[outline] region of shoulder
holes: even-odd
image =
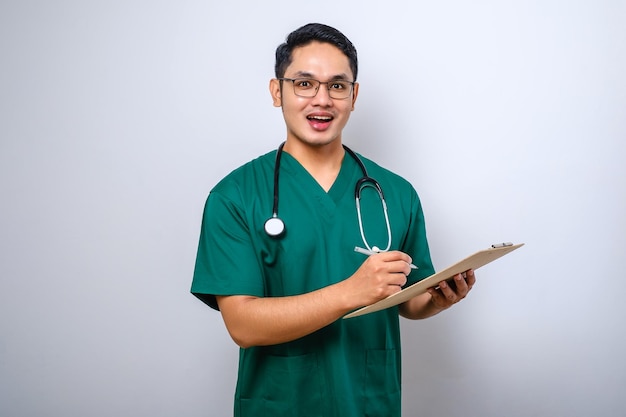
[[[383,166],[364,156],[357,154],[367,169],[368,175],[379,183],[383,191],[388,205],[396,203],[405,209],[410,207],[412,211],[417,211],[421,210],[421,201],[417,191],[409,180],[388,168]]]
[[[217,182],[210,190],[205,202],[205,217],[208,212],[214,213],[215,211],[225,210],[232,212],[239,212],[252,205],[255,200],[266,195],[271,195],[273,186],[273,174],[276,151],[271,151],[267,153],[247,162],[233,170]]]
[[[210,193],[231,193],[235,190],[246,190],[250,188],[258,187],[261,182],[266,182],[269,178],[273,178],[273,172],[275,160],[276,150],[273,150],[250,161],[236,168],[220,180],[212,189]]]
[[[408,188],[413,189],[412,184],[407,179],[388,168],[380,165],[367,157],[357,153],[357,154],[365,166],[368,172],[368,175],[374,178],[380,182],[386,182],[391,184],[395,187]]]

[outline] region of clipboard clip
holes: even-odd
[[[511,242],[502,242],[504,243],[500,243],[492,244],[491,247],[493,248],[497,248],[513,246],[513,243]]]

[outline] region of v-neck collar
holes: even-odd
[[[288,153],[283,151],[281,165],[281,169],[284,169],[290,175],[299,177],[312,185],[312,189],[317,189],[317,195],[321,198],[325,197],[332,200],[336,205],[340,201],[356,182],[355,171],[360,170],[356,162],[346,151],[342,161],[339,173],[327,193],[323,188],[307,170],[293,156]]]

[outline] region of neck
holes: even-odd
[[[298,141],[291,141],[287,140],[284,147],[284,151],[288,153],[301,164],[326,192],[330,189],[340,171],[345,152],[340,141],[334,141],[326,145],[314,146]]]

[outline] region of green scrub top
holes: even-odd
[[[191,292],[210,306],[217,309],[215,295],[249,295],[261,297],[276,297],[304,294],[341,281],[352,275],[365,260],[365,256],[354,251],[355,246],[365,247],[361,237],[355,205],[355,184],[364,175],[355,160],[346,153],[338,177],[329,191],[325,192],[310,174],[287,152],[282,153],[280,170],[278,215],[285,222],[286,231],[282,238],[271,238],[264,232],[264,223],[272,215],[274,166],[277,151],[272,151],[236,169],[214,187],[206,201]],[[282,344],[241,349],[234,412],[235,417],[294,416],[344,417],[361,416],[399,417],[401,413],[401,358],[398,307],[345,320],[341,319],[303,338]],[[391,250],[400,250],[409,254],[418,268],[408,276],[409,285],[433,273],[420,201],[414,189],[406,180],[365,158],[361,157],[371,177],[379,182],[384,192],[392,234]],[[386,247],[388,235],[380,197],[371,186],[361,192],[361,209],[364,232],[370,246]]]

